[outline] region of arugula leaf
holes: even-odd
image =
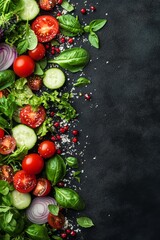
[[[74,10],[73,4],[72,6],[67,0],[63,0],[63,3],[62,1],[61,7],[65,9],[66,11],[71,12]]]
[[[79,77],[81,78],[78,78],[76,83],[73,84],[73,86],[80,87],[80,86],[84,86],[90,83],[91,81],[88,79],[84,77]]]

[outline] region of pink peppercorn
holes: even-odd
[[[82,14],[86,14],[87,11],[86,8],[82,8],[81,11]]]

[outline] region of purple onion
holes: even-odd
[[[9,45],[4,43],[0,43],[0,71],[8,69],[13,63],[15,59],[17,56],[17,52],[15,48],[10,46]]]

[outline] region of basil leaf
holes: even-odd
[[[47,228],[43,225],[33,224],[29,226],[26,230],[26,232],[31,239],[36,240],[50,240],[49,236],[48,235]]]
[[[10,189],[9,184],[7,181],[1,180],[0,181],[0,194],[5,195],[7,195],[8,194]]]
[[[105,19],[98,19],[91,21],[89,25],[90,29],[90,30],[95,32],[99,30],[104,27],[104,26],[107,22],[107,20]]]
[[[28,48],[29,44],[27,40],[25,39],[26,40],[19,41],[18,45],[17,46],[17,51],[19,55],[20,55],[26,52]]]
[[[12,85],[15,81],[15,74],[12,70],[8,69],[6,70],[0,71],[0,90],[2,90]]]
[[[89,61],[89,55],[87,51],[85,49],[76,47],[74,48],[68,49],[62,52],[55,58],[48,61],[50,63],[55,63],[59,65],[65,69],[68,70],[72,72],[76,72],[81,70],[86,66]]]
[[[44,74],[44,72],[41,67],[39,63],[37,62],[36,61],[34,73],[36,75],[40,75],[40,76]]]
[[[84,31],[88,33],[90,32],[90,26],[88,25],[84,27]]]
[[[77,158],[73,157],[67,157],[66,160],[66,162],[68,166],[77,168],[78,166],[78,162]]]
[[[77,82],[73,84],[73,86],[80,87],[80,86],[84,86],[90,83],[91,81],[88,79],[84,77],[80,77],[77,81]]]
[[[58,154],[54,156],[48,160],[46,164],[46,168],[45,172],[46,172],[47,179],[51,181],[53,185],[55,185],[61,180],[62,180],[66,173],[66,166],[63,159],[60,155],[59,156]]]
[[[67,0],[63,0],[62,5],[61,3],[61,7],[65,9],[66,11],[70,12],[74,10],[73,4],[72,6]]]
[[[58,216],[59,210],[59,206],[51,204],[48,205],[48,206],[50,213],[51,213],[56,216]]]
[[[67,15],[63,15],[59,17],[58,18],[59,24],[61,29],[67,30],[66,31],[71,33],[75,35],[73,36],[79,35],[83,33],[83,28],[80,23],[78,19],[78,17],[75,17],[69,14],[65,14]]]
[[[62,36],[63,35],[67,37],[74,37],[76,34],[68,31],[64,29],[61,29]]]
[[[6,119],[4,119],[1,115],[0,118],[0,127],[3,129],[10,129],[11,127],[11,126]]]
[[[99,48],[99,39],[96,33],[92,32],[90,32],[89,37],[89,41],[93,47],[98,48]]]
[[[93,226],[94,226],[94,225],[91,219],[87,217],[79,217],[78,219],[77,217],[77,222],[79,225],[80,226],[84,228],[89,228]]]
[[[79,195],[78,193],[73,190],[69,188],[59,188],[55,187],[55,196],[54,196],[56,200],[59,205],[65,208],[68,208],[76,210],[83,210],[85,206],[85,204],[83,200]]]

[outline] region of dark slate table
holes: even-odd
[[[86,141],[85,134],[89,134],[87,140],[88,144],[84,155],[86,161],[83,168],[85,172],[82,177],[82,194],[87,204],[84,214],[92,218],[95,224],[94,228],[83,230],[82,234],[86,240],[160,240],[160,234],[160,120],[160,70],[159,66],[160,34],[159,30],[160,24],[160,0],[110,0],[99,0],[98,6],[96,0],[92,0],[92,4],[96,6],[97,10],[94,14],[82,17],[88,22],[96,18],[107,18],[108,22],[107,26],[97,34],[100,36],[101,47],[99,51],[91,47],[86,42],[85,46],[90,51],[92,59],[91,63],[85,70],[85,74],[92,78],[92,84],[85,90],[92,93],[92,100],[88,102],[77,101],[77,108],[81,113],[79,126],[83,129],[83,133],[80,138],[81,142]],[[84,2],[80,1],[77,10],[84,6]]]

